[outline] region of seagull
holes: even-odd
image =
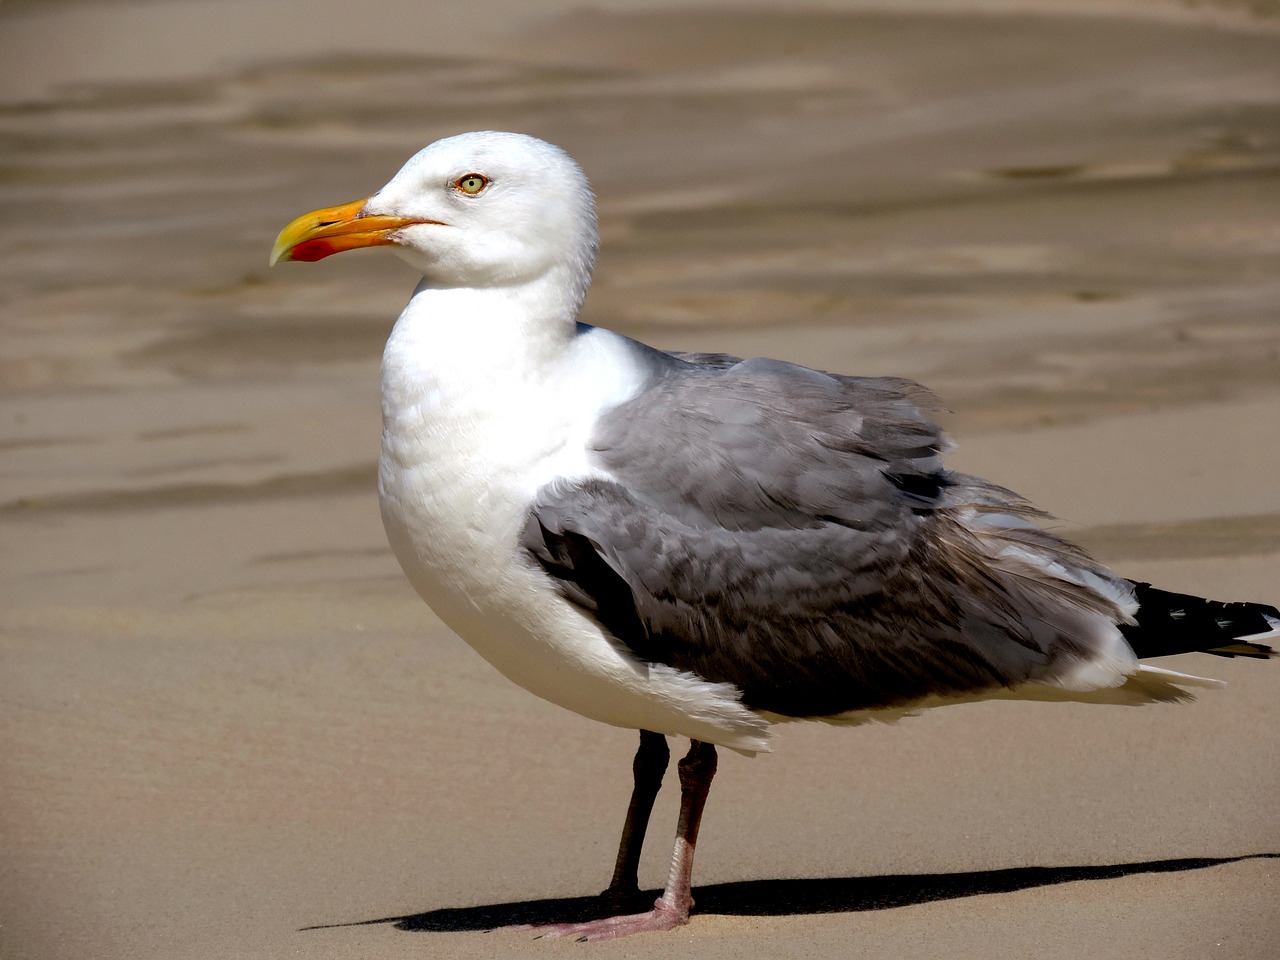
[[[747,755],[769,750],[773,726],[798,719],[848,725],[912,715],[926,708],[990,699],[1137,705],[1190,699],[1190,688],[1221,683],[1142,663],[1144,659],[1193,651],[1266,658],[1280,632],[1280,611],[1271,605],[1209,601],[1126,580],[1042,525],[1046,515],[1007,489],[942,465],[951,443],[931,418],[939,404],[925,388],[904,379],[841,376],[778,360],[666,352],[579,320],[598,245],[593,193],[581,168],[560,148],[526,135],[489,131],[452,136],[421,149],[382,189],[366,199],[306,213],[279,233],[270,261],[315,261],[352,248],[385,245],[423,275],[387,341],[381,367],[382,444],[378,478],[381,514],[392,549],[413,587],[438,616],[502,674],[539,697],[596,721],[639,731],[634,786],[602,918],[537,928],[540,933],[597,940],[674,928],[689,921],[694,846],[720,746]],[[670,875],[661,897],[637,913],[637,867],[652,807],[669,761],[668,735],[692,742],[678,766],[681,802]]]

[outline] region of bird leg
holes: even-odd
[[[540,936],[573,937],[583,941],[611,940],[637,933],[670,930],[687,922],[692,905],[691,882],[694,849],[701,818],[717,762],[715,745],[694,740],[687,755],[677,764],[681,786],[681,808],[670,873],[664,893],[655,902],[653,909],[644,913],[609,917],[591,921],[551,925],[531,928]]]
[[[641,729],[639,745],[633,761],[634,788],[627,812],[611,883],[600,895],[611,906],[621,909],[634,905],[640,893],[638,882],[638,867],[651,813],[669,761],[670,753],[665,736]]]

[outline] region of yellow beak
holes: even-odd
[[[278,234],[270,258],[270,266],[282,261],[299,261],[314,262],[336,253],[355,248],[396,243],[395,233],[408,226],[423,223],[440,223],[438,221],[381,215],[363,215],[368,198],[337,206],[313,211],[294,219]]]

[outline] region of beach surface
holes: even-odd
[[[559,143],[583,164],[599,196],[603,246],[585,318],[663,347],[773,356],[840,372],[914,377],[940,394],[957,447],[949,463],[1012,487],[1061,519],[1058,526],[1129,577],[1220,599],[1280,600],[1280,14],[1270,2],[834,3],[799,13],[782,3],[528,5],[207,0],[156,3],[57,0],[0,6],[0,197],[0,959],[528,957],[1275,958],[1280,931],[1280,663],[1183,656],[1161,664],[1230,682],[1193,703],[1137,709],[988,702],[848,731],[801,723],[780,730],[775,753],[750,759],[724,752],[699,841],[693,922],[676,932],[590,946],[488,927],[565,917],[606,884],[629,791],[634,732],[600,726],[539,701],[496,674],[412,595],[383,539],[376,499],[379,350],[416,277],[385,250],[266,270],[272,238],[296,214],[373,193],[422,144],[466,129],[516,129]],[[677,801],[671,775],[654,816],[641,882],[663,883]]]

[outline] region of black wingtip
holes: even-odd
[[[1272,647],[1262,641],[1274,637],[1280,640],[1280,609],[1266,604],[1242,602],[1222,602],[1156,589],[1150,583],[1132,582],[1139,605],[1135,624],[1121,625],[1120,629],[1140,659],[1194,652],[1204,652],[1227,657],[1242,656],[1265,660],[1275,655]]]
[[[1242,641],[1231,645],[1203,651],[1212,655],[1232,658],[1237,657],[1243,657],[1257,659],[1270,659],[1277,655],[1275,649],[1266,644]]]

